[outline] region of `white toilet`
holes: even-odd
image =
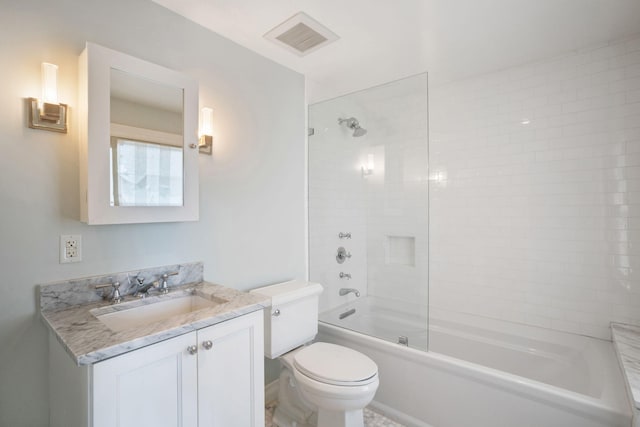
[[[279,427],[363,427],[363,409],[372,401],[379,384],[377,365],[368,357],[358,352],[342,346],[319,342],[307,345],[316,336],[318,328],[318,297],[324,288],[319,284],[296,280],[251,290],[272,298],[272,307],[265,311],[265,356],[271,359],[279,358],[283,366],[279,381],[278,405],[273,418],[274,424]]]

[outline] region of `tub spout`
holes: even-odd
[[[350,293],[354,293],[356,297],[360,297],[360,293],[357,289],[353,288],[341,288],[339,291],[339,295],[342,296],[346,295]]]

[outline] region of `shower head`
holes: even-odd
[[[352,136],[355,137],[359,137],[364,136],[367,132],[367,130],[361,127],[357,119],[353,117],[346,119],[338,119],[339,124],[345,124],[346,126],[354,131]]]
[[[353,137],[360,137],[365,135],[366,133],[367,135],[367,130],[361,127],[358,127],[354,129]]]

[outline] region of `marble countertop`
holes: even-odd
[[[640,409],[640,326],[636,326],[618,323],[612,323],[611,326],[613,341],[630,393],[635,408]]]
[[[45,322],[69,354],[78,365],[88,365],[152,344],[231,319],[270,306],[270,298],[259,295],[240,291],[223,286],[204,282],[172,287],[169,294],[149,297],[145,299],[135,300],[130,297],[122,303],[113,305],[103,301],[60,307],[61,306],[42,307],[41,315]],[[168,299],[186,295],[184,293],[194,293],[201,297],[214,301],[216,305],[188,313],[174,316],[167,319],[118,331],[111,330],[95,316],[125,310],[133,306],[152,304],[160,299]]]

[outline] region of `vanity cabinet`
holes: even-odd
[[[263,333],[263,313],[257,311],[105,360],[86,367],[75,366],[64,351],[53,337],[54,347],[51,351],[51,427],[71,427],[77,426],[106,427],[207,427],[264,426]]]
[[[197,342],[197,331],[187,334],[109,359],[93,365],[92,409],[93,427],[176,426],[197,426],[198,400],[197,387],[199,371],[197,353],[191,356],[186,349]]]

